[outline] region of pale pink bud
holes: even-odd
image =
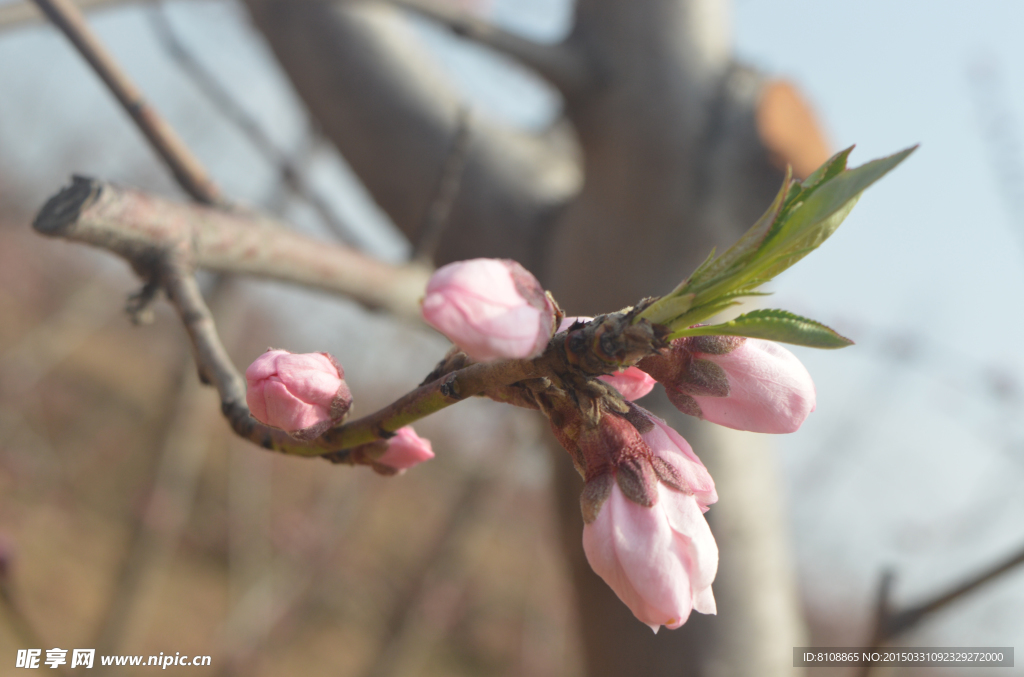
[[[553,333],[555,310],[537,279],[515,261],[481,258],[448,264],[437,270],[429,280],[421,311],[426,322],[446,336],[471,358],[480,361],[502,358],[526,358],[541,355]]]
[[[684,623],[693,609],[703,613],[715,613],[716,608],[711,588],[717,569],[717,547],[702,513],[717,498],[713,481],[686,441],[662,421],[634,404],[625,416],[605,415],[596,427],[578,435],[578,448],[587,481],[580,501],[585,524],[582,543],[589,563],[639,619],[656,631],[662,625],[675,629]]]
[[[650,393],[657,381],[646,373],[634,366],[630,366],[613,374],[598,376],[601,380],[614,387],[626,400],[631,401],[638,399]],[[589,322],[593,317],[579,316],[577,317],[564,317],[558,328],[558,332],[565,331],[576,322]]]
[[[677,484],[673,488],[694,495],[702,511],[706,511],[709,505],[715,503],[718,499],[713,480],[705,467],[686,440],[662,419],[650,412],[636,405],[632,405],[652,426],[644,431],[642,424],[640,430],[642,439],[651,449],[654,454],[670,464],[678,474],[679,478],[674,482],[661,481],[670,485]]]
[[[253,418],[267,425],[285,430],[298,439],[313,439],[343,419],[352,404],[352,397],[343,378],[344,372],[340,365],[328,353],[293,354],[283,350],[268,350],[254,361],[246,371],[247,390],[246,399]]]
[[[429,440],[419,437],[411,426],[405,426],[395,431],[395,435],[387,440],[387,447],[383,454],[376,459],[376,463],[403,471],[425,461],[432,459],[435,455],[432,450],[432,446]]]
[[[710,614],[717,613],[711,586],[717,571],[718,549],[695,495],[673,490],[661,483],[657,484],[657,500],[651,507],[645,507],[628,499],[617,483],[612,483],[610,492],[595,520],[584,526],[583,544],[587,559],[594,571],[610,586],[636,617],[657,632],[661,625],[675,630],[687,620],[692,610]]]
[[[814,384],[807,370],[792,353],[776,343],[757,339],[714,336],[679,339],[673,342],[668,354],[644,358],[639,366],[665,385],[669,398],[681,411],[730,428],[765,433],[787,433],[796,431],[815,407],[816,399]]]

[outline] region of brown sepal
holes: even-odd
[[[567,332],[564,346],[567,363],[579,368],[583,373],[593,376],[611,373],[625,365],[630,365],[661,347],[664,342],[657,338],[655,328],[646,321],[632,324],[629,313],[620,312],[609,315],[600,315],[581,327],[574,324]]]
[[[626,498],[635,503],[644,507],[651,507],[656,503],[658,498],[657,489],[658,478],[651,464],[644,458],[626,459],[615,467],[615,480]]]
[[[604,503],[610,494],[613,484],[611,473],[604,473],[586,482],[580,497],[580,506],[585,524],[592,524],[596,519]]]
[[[672,385],[681,392],[693,396],[702,396],[725,397],[729,395],[730,389],[726,372],[720,365],[707,359],[693,359],[688,366],[687,370],[679,375],[679,377]]]
[[[637,431],[642,434],[648,432],[653,429],[654,425],[653,421],[636,405],[632,402],[627,402],[628,410],[623,417],[630,422]]]
[[[651,459],[651,465],[656,475],[661,482],[674,490],[686,493],[692,493],[684,486],[682,478],[676,468],[667,461],[657,455],[653,455]]]
[[[719,355],[728,354],[740,346],[746,341],[746,337],[734,336],[694,336],[684,340],[688,341],[688,347],[692,352],[699,353]]]
[[[693,397],[673,388],[666,388],[666,392],[671,403],[681,412],[698,418],[703,420],[703,414],[699,404]]]

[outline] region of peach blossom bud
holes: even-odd
[[[773,342],[757,339],[717,336],[681,338],[673,341],[668,353],[642,359],[638,366],[665,385],[669,398],[680,411],[734,429],[765,433],[787,433],[796,431],[816,405],[815,387],[807,370],[791,352]]]
[[[669,464],[673,470],[667,472],[657,469],[661,482],[678,491],[694,495],[703,512],[718,499],[713,480],[705,467],[685,439],[662,419],[635,404],[630,406],[649,423],[649,427],[644,426],[642,422],[638,428],[642,438],[656,456]],[[634,416],[630,416],[630,421],[636,425]],[[670,480],[666,475],[673,474]]]
[[[317,437],[329,428],[341,422],[351,406],[352,398],[343,376],[343,370],[333,357],[326,353],[293,354],[283,350],[268,350],[254,361],[246,371],[247,390],[246,399],[253,418],[267,425],[285,430],[298,439],[309,440]]]
[[[443,334],[474,360],[484,361],[502,358],[529,358],[542,353],[553,333],[555,310],[537,279],[515,261],[481,258],[448,264],[437,270],[429,280],[421,311],[426,322]]]
[[[650,393],[657,381],[646,373],[634,366],[630,366],[625,369],[613,374],[603,375],[598,378],[614,387],[626,400],[631,401],[638,399]],[[561,322],[557,332],[567,331],[575,322],[589,322],[593,317],[579,316],[577,317],[565,317]]]
[[[412,426],[405,426],[395,431],[395,435],[387,440],[387,447],[383,454],[376,459],[376,463],[401,471],[408,469],[420,463],[435,458],[430,441],[417,435]]]
[[[594,571],[609,585],[640,621],[649,625],[656,633],[661,625],[674,629],[682,625],[693,610],[703,613],[717,613],[711,586],[717,570],[718,549],[695,495],[677,491],[658,483],[656,502],[648,508],[628,499],[617,482],[610,481],[609,474],[591,482],[606,482],[610,490],[595,519],[584,526],[583,545],[587,559]]]
[[[687,442],[659,418],[633,404],[627,416],[605,415],[597,427],[578,435],[578,446],[586,467],[586,481],[581,500],[584,522],[583,546],[589,563],[641,622],[648,624],[656,633],[661,624],[672,629],[684,624],[692,610],[715,614],[716,608],[711,586],[717,571],[718,551],[702,512],[717,499],[712,479]]]

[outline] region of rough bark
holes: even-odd
[[[736,63],[731,56],[726,7],[718,0],[579,0],[572,33],[559,47],[585,63],[592,75],[583,87],[564,89],[565,115],[576,133],[584,180],[577,195],[572,152],[553,152],[531,137],[480,123],[466,182],[439,252],[439,260],[495,255],[517,258],[533,269],[571,315],[606,312],[671,289],[705,257],[712,246],[726,246],[757,218],[779,187],[785,160],[802,170],[823,160],[825,145],[808,112],[795,93]],[[579,481],[559,449],[558,486],[567,552],[577,589],[589,675],[778,675],[791,673],[791,647],[800,644],[803,629],[789,571],[777,482],[769,481],[773,465],[767,443],[704,428],[661,405],[657,409],[675,423],[711,467],[723,499],[708,514],[721,549],[722,566],[715,588],[719,603],[718,617],[693,616],[682,629],[653,636],[587,567],[580,544]],[[313,3],[247,0],[251,11],[311,111],[387,213],[409,234],[422,216],[454,126],[456,104],[449,88],[421,66],[428,61],[403,35],[398,15],[388,7],[356,3],[331,8]]]

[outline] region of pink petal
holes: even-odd
[[[656,381],[651,376],[634,366],[629,366],[625,370],[609,375],[605,375],[598,377],[614,387],[626,400],[633,401],[646,395],[654,388]]]
[[[722,355],[701,355],[722,367],[728,378],[730,390],[727,397],[695,397],[706,420],[735,429],[766,433],[788,433],[797,430],[815,406],[816,398],[814,384],[806,369],[792,353],[776,343],[755,339],[748,339],[732,352]]]
[[[588,548],[587,527],[584,532],[584,547],[591,565],[606,581],[641,621],[650,625],[680,626],[688,617],[692,606],[692,595],[684,560],[686,554],[681,548],[659,503],[648,509],[628,501],[616,484],[594,523],[588,527],[598,527],[591,531],[602,535],[607,542],[597,549],[593,559]],[[613,574],[616,564],[623,574],[606,577],[598,567]],[[595,564],[602,556],[605,560]],[[601,524],[603,518],[608,524]]]
[[[429,281],[422,307],[423,318],[432,326],[445,335],[472,358],[479,361],[503,358],[524,358],[541,354],[552,334],[554,309],[537,280],[515,262],[492,259],[475,259],[449,264],[436,271]]]
[[[664,504],[663,508],[672,529],[683,543],[686,550],[687,573],[694,589],[703,589],[710,586],[716,575],[718,563],[718,548],[711,531],[695,498],[664,487],[659,493],[659,502]]]
[[[378,463],[400,470],[404,470],[435,457],[430,441],[417,435],[411,426],[405,426],[397,430],[394,437],[389,439],[387,448],[383,455],[376,459]]]
[[[351,405],[351,396],[343,378],[343,372],[333,359],[325,354],[293,354],[280,350],[270,350],[258,357],[246,371],[247,389],[246,397],[252,416],[263,423],[286,431],[296,436],[308,438],[315,437],[332,424],[340,420]]]

